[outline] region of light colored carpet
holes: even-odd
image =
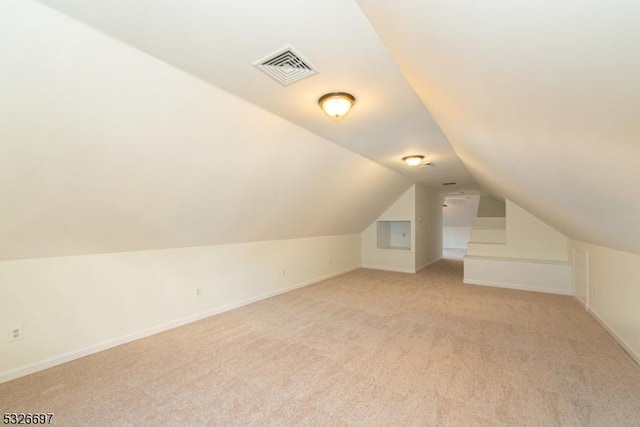
[[[55,412],[55,425],[385,425],[525,425],[640,426],[640,368],[573,298],[461,284],[462,263],[445,259],[415,275],[361,269],[333,279],[0,385],[0,411]]]

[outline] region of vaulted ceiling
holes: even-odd
[[[0,51],[4,59],[0,74],[0,260],[169,248],[360,233],[412,184],[411,179],[352,152],[267,111],[34,1],[10,0],[0,2]]]
[[[406,80],[384,44],[354,0],[333,0],[218,1],[204,0],[112,0],[108,1],[40,0],[45,3],[141,50],[299,125],[333,142],[430,186],[440,189],[443,182],[457,182],[454,191],[477,191],[478,187],[454,152],[447,139]],[[319,70],[318,74],[285,87],[275,82],[254,67],[254,63],[289,44]],[[337,123],[324,116],[318,106],[318,98],[327,92],[346,91],[357,97],[357,104],[348,117]],[[421,153],[436,166],[422,169],[408,169],[401,160],[402,156]]]
[[[416,92],[430,111],[477,182],[492,193],[512,200],[570,237],[640,254],[640,203],[637,186],[640,181],[640,15],[640,2],[632,0],[594,1],[549,0],[494,2],[471,0],[399,0],[395,1],[357,0]]]
[[[290,0],[225,2],[208,0],[38,0],[88,27],[21,0],[6,0],[0,18],[0,46],[12,61],[0,70],[0,85],[4,85],[2,136],[4,187],[0,189],[12,205],[3,212],[0,233],[16,244],[0,258],[41,256],[357,232],[413,181],[441,190],[443,181],[456,181],[453,193],[486,191],[512,200],[571,237],[640,254],[640,204],[633,186],[639,182],[640,134],[640,3],[633,1],[541,1],[482,2],[475,0]],[[318,74],[284,88],[253,67],[254,62],[289,44],[320,70]],[[358,98],[354,110],[339,123],[326,118],[317,107],[318,96],[336,90],[350,91]],[[436,166],[410,170],[399,160],[407,154],[423,154]],[[61,244],[72,235],[73,246]]]

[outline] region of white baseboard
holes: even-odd
[[[640,355],[626,343],[624,339],[617,334],[614,329],[609,326],[603,318],[599,315],[591,308],[587,308],[587,310],[598,323],[608,332],[625,351],[639,366],[640,364]]]
[[[547,293],[562,295],[573,295],[570,291],[555,289],[544,288],[507,283],[473,280],[464,279],[462,283],[473,285],[496,287],[510,289],[527,291]]]
[[[586,301],[583,301],[582,299],[575,295],[573,295],[574,299],[587,311],[589,310],[587,306]]]
[[[362,265],[362,268],[378,270],[405,273],[414,274],[432,264],[443,258],[439,257],[430,261],[425,264],[414,269],[406,268],[391,267],[387,266],[367,265]]]
[[[387,271],[397,272],[404,273],[415,274],[416,270],[415,269],[392,267],[385,266],[367,265],[363,265],[362,268],[369,269]]]
[[[443,248],[443,254],[442,258],[451,259],[455,259],[462,260],[464,257],[466,253],[466,247],[464,248]]]
[[[178,327],[250,304],[259,301],[338,276],[360,268],[358,265],[306,281],[300,282],[293,285],[233,303],[218,307],[190,316],[161,324],[154,327],[122,336],[97,344],[40,361],[9,371],[0,374],[0,384],[9,381],[59,365],[124,344],[160,333]]]
[[[442,259],[444,258],[442,257],[438,257],[428,262],[421,266],[416,268],[416,272],[418,272],[423,269],[429,266]]]
[[[579,297],[574,294],[573,294],[576,300],[586,309],[588,309],[586,301]]]

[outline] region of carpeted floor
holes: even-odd
[[[572,297],[463,285],[461,261],[443,260],[415,275],[363,269],[176,329],[0,385],[0,412],[55,412],[55,425],[257,425],[368,425],[385,426],[421,425],[640,426],[640,368]]]

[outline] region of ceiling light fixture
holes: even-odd
[[[424,159],[424,156],[420,155],[412,155],[404,157],[402,159],[407,165],[411,167],[415,167],[420,165]]]
[[[326,114],[333,118],[340,118],[348,113],[355,103],[356,100],[354,96],[345,92],[334,92],[332,93],[328,93],[320,97],[318,101],[320,106]]]

